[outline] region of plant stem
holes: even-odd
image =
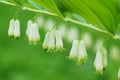
[[[58,14],[50,12],[43,10],[39,10],[27,7],[23,6],[25,7],[20,7],[24,10],[26,10],[34,12],[41,13],[53,16],[58,17],[63,20],[69,22],[77,24],[83,26],[87,28],[89,28],[95,31],[99,32],[108,36],[114,39],[120,39],[120,37],[112,34],[112,33],[105,31],[99,28],[94,26],[94,25],[83,23],[79,21],[71,19],[67,17],[68,18],[60,17]],[[15,4],[10,2],[4,1],[0,1],[0,3],[9,4],[7,5],[18,6]]]

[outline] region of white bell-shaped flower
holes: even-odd
[[[20,36],[20,23],[18,19],[14,21],[14,27],[15,25],[14,30],[14,36],[15,38],[19,38]]]
[[[96,53],[95,61],[94,62],[94,66],[96,70],[96,73],[101,74],[103,73],[103,67],[102,58],[102,54],[100,50]]]
[[[118,80],[120,80],[120,69],[119,67],[118,74]]]
[[[78,51],[79,41],[78,40],[74,40],[72,44],[72,47],[70,51],[69,58],[75,60],[76,60],[76,59],[78,55]]]
[[[48,51],[53,51],[55,48],[55,33],[53,29],[51,32],[50,30],[49,36],[48,47]]]
[[[8,35],[11,37],[14,36],[15,38],[19,38],[20,36],[20,23],[18,19],[17,20],[11,19],[10,22],[8,31]]]
[[[82,64],[87,61],[88,57],[87,56],[87,52],[85,44],[83,40],[81,40],[79,44],[78,51],[78,63],[81,64]]]
[[[64,50],[63,45],[62,36],[59,30],[55,31],[56,43],[56,48],[57,52],[59,50]]]
[[[14,19],[11,19],[9,24],[8,35],[8,36],[13,37],[14,35],[14,27],[15,29],[14,23]]]
[[[40,40],[39,28],[37,24],[35,23],[34,22],[33,34],[34,32],[33,40],[35,44],[39,42]]]
[[[87,48],[90,48],[92,45],[92,40],[93,42],[91,34],[89,32],[85,32],[84,34],[83,32],[82,38],[84,41]]]
[[[42,46],[44,47],[42,48],[46,50],[48,47],[49,38],[50,32],[47,32],[45,36],[45,38]]]
[[[26,34],[27,38],[29,33],[30,27],[30,25],[34,23],[30,20],[27,22],[27,25]]]
[[[34,25],[32,23],[29,27],[28,35],[28,39],[30,43],[31,45],[33,41],[33,31]]]
[[[102,61],[103,65],[103,69],[105,69],[107,66],[108,65],[107,60],[107,51],[105,47],[103,47],[101,51],[102,51],[102,57],[103,55],[102,59],[103,57]]]
[[[40,36],[38,26],[36,23],[34,23],[30,25],[28,33],[28,37],[30,44],[32,44],[36,45],[40,40]]]

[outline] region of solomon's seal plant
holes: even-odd
[[[48,52],[53,52],[62,51],[60,52],[67,50],[64,46],[64,41],[62,40],[65,40],[73,44],[72,45],[71,50],[69,50],[69,55],[68,59],[76,61],[79,64],[83,64],[88,61],[89,57],[88,54],[91,55],[88,50],[91,48],[94,48],[92,44],[92,38],[90,33],[86,31],[92,30],[97,32],[105,37],[105,39],[101,40],[95,44],[95,50],[96,55],[93,63],[97,74],[103,74],[103,71],[107,68],[108,64],[108,62],[107,58],[109,54],[108,48],[105,46],[107,46],[107,42],[111,39],[116,40],[120,40],[120,0],[70,0],[0,0],[0,4],[1,3],[17,7],[18,9],[15,14],[13,18],[10,20],[8,32],[8,36],[16,38],[20,38],[20,21],[16,16],[19,12],[20,9],[25,10],[31,11],[32,12],[37,13],[34,17],[27,21],[26,25],[26,33],[25,33],[30,44],[36,45],[37,44],[41,43],[41,38],[39,30],[42,30],[42,27],[45,23],[48,27],[43,27],[44,28],[46,33],[44,37],[44,41],[39,45],[43,47],[44,51],[45,50]],[[110,58],[115,60],[119,62],[119,60],[118,53],[116,48],[111,48],[110,54]],[[50,16],[55,17],[55,21],[49,21],[49,19],[47,24],[47,19],[45,22],[43,19],[44,13],[46,15]],[[120,69],[118,69],[118,80],[120,80]],[[66,28],[66,26],[71,26],[73,27]],[[65,23],[70,23],[69,25],[65,25]],[[77,29],[75,29],[75,25],[77,25]],[[38,14],[43,14],[42,17]],[[80,29],[80,31],[76,30]],[[79,38],[80,40],[77,39]]]

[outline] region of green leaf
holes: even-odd
[[[7,0],[16,4],[20,7],[23,7],[24,1],[22,0]]]
[[[55,13],[56,13],[60,16],[62,16],[61,13],[58,8],[54,0],[32,0],[37,4],[38,4],[47,10],[52,12]]]
[[[103,30],[107,31],[114,34],[116,29],[117,23],[118,25],[117,19],[116,4],[116,0],[88,0],[90,1],[86,0],[75,0],[77,1],[73,0],[62,0],[58,2],[61,2],[62,5],[66,7],[64,8],[67,8],[67,11],[70,11],[72,13],[78,14],[83,17],[84,17],[85,20],[90,23],[97,27],[98,27]]]

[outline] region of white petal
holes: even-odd
[[[94,66],[96,70],[96,73],[98,73],[102,74],[103,73],[103,69],[102,58],[102,52],[101,54],[99,50],[96,54],[95,61],[94,62]]]
[[[66,32],[67,32],[67,28],[65,24],[61,23],[63,24],[58,25],[58,28],[62,34],[62,37],[65,38],[67,37]]]
[[[63,45],[62,36],[60,32],[61,31],[56,30],[58,31],[55,31],[56,43],[56,50],[64,50]]]
[[[78,40],[74,40],[72,44],[72,47],[70,51],[69,58],[72,59],[77,59],[78,53],[78,47],[79,43]]]
[[[103,47],[102,50],[103,59],[102,60],[104,70],[107,66],[108,65],[107,60],[107,52],[106,48]]]
[[[48,47],[48,51],[53,51],[55,48],[55,36],[54,31],[50,31],[49,38]]]
[[[50,32],[47,32],[45,36],[45,37],[42,47],[43,45],[43,49],[47,49],[48,47],[49,38]]]
[[[10,36],[14,36],[14,28],[15,28],[14,24],[14,20],[12,19],[11,19],[9,24],[8,35],[8,36],[12,37]]]
[[[15,38],[19,38],[20,36],[20,24],[19,20],[16,20],[14,23],[15,28],[14,31],[14,36]]]
[[[30,25],[34,23],[30,20],[27,22],[27,24],[26,35],[28,38],[29,28],[30,30]]]
[[[84,41],[82,39],[79,44],[78,53],[78,63],[83,64],[85,62],[87,61],[85,60],[89,59],[87,57],[87,53]]]
[[[28,35],[28,39],[31,45],[33,42],[33,33],[34,25],[32,23],[29,28]]]
[[[38,25],[35,23],[32,25],[34,26],[33,29],[33,44],[37,44],[40,40],[40,37]]]

